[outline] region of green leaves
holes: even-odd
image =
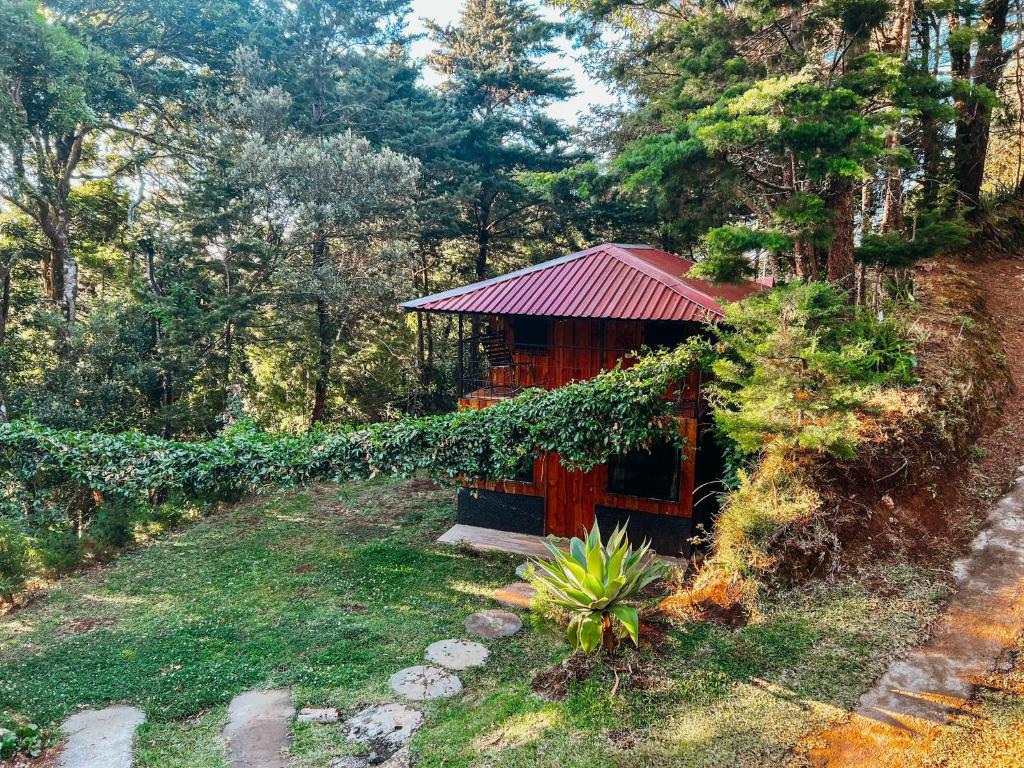
[[[913,366],[912,348],[904,330],[891,321],[879,321],[868,311],[849,306],[841,290],[825,283],[795,284],[756,295],[726,308],[726,322],[720,335],[721,356],[712,366],[718,380],[709,387],[719,429],[746,454],[757,454],[779,439],[797,449],[850,457],[858,440],[858,415],[867,410],[871,394],[880,385],[909,382]]]
[[[546,542],[551,558],[534,561],[534,583],[557,605],[569,611],[572,617],[568,627],[568,635],[574,650],[589,653],[601,643],[607,648],[615,647],[617,628],[622,628],[635,645],[639,642],[639,621],[636,608],[623,603],[665,573],[666,566],[653,558],[647,541],[634,551],[623,528],[616,527],[606,544],[602,543],[597,521],[584,539],[572,538],[567,553]]]
[[[191,500],[221,500],[324,480],[362,478],[381,473],[404,476],[423,471],[439,481],[455,482],[465,477],[509,477],[538,451],[557,451],[568,466],[590,468],[614,455],[663,439],[679,440],[671,418],[670,387],[699,362],[700,347],[691,344],[627,362],[590,380],[553,390],[531,390],[482,411],[463,411],[422,418],[413,417],[333,431],[315,430],[303,435],[265,433],[243,419],[212,440],[192,442],[169,440],[131,431],[114,434],[47,428],[29,421],[0,425],[0,592],[17,590],[24,578],[24,539],[47,535],[52,528],[66,529],[71,520],[88,524],[113,512],[92,500],[98,495],[144,508],[171,494]],[[602,607],[630,585],[618,577],[635,564],[617,538],[611,548],[613,563],[605,564],[596,530],[586,540],[573,542],[573,558],[566,565],[574,580],[566,589],[564,600]],[[108,539],[124,538],[114,518],[104,522]]]

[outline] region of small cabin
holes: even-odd
[[[595,376],[641,349],[675,346],[723,316],[721,300],[736,301],[761,287],[757,284],[713,285],[687,276],[694,262],[649,246],[608,243],[477,283],[403,303],[405,310],[458,315],[458,392],[460,408],[485,408],[530,387],[553,388]],[[672,401],[685,449],[670,443],[618,456],[588,472],[569,471],[555,453],[539,456],[523,476],[501,479],[472,479],[459,492],[457,517],[461,524],[531,535],[579,536],[597,520],[604,531],[625,523],[635,541],[649,537],[659,555],[687,555],[696,523],[708,523],[714,513],[723,464],[707,416],[700,373],[695,370],[676,389]]]

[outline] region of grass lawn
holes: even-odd
[[[253,686],[291,686],[296,706],[332,705],[350,714],[373,702],[393,700],[386,678],[400,668],[420,663],[425,646],[434,640],[464,636],[463,618],[493,604],[491,590],[514,579],[515,558],[437,547],[433,540],[452,522],[452,493],[422,483],[381,479],[245,502],[123,557],[105,568],[64,580],[39,601],[0,620],[0,716],[36,722],[53,730],[77,706],[127,702],[143,707],[149,717],[138,738],[138,765],[164,768],[225,766],[218,738],[230,697]],[[531,679],[569,653],[560,628],[536,619],[514,638],[488,642],[493,654],[485,668],[460,673],[466,692],[453,700],[423,705],[429,720],[411,744],[416,764],[424,766],[757,766],[781,762],[799,737],[841,715],[892,656],[914,640],[936,608],[943,591],[933,574],[907,568],[872,574],[862,582],[887,585],[873,592],[849,579],[766,597],[753,623],[737,631],[710,624],[667,623],[639,654],[629,651],[616,661],[621,682],[603,665],[569,686],[564,699],[550,702],[532,693]],[[332,725],[295,725],[294,766],[326,768],[334,756],[360,751]]]

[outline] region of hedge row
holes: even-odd
[[[81,538],[94,516],[113,505],[150,505],[159,499],[210,500],[234,498],[243,493],[298,486],[316,480],[344,480],[384,474],[406,476],[422,471],[437,480],[451,482],[462,476],[511,477],[538,452],[557,451],[567,465],[589,469],[614,454],[638,448],[666,435],[673,436],[669,390],[700,360],[700,347],[696,343],[644,357],[628,367],[617,367],[594,378],[552,390],[533,389],[483,410],[469,410],[332,431],[320,429],[301,435],[271,434],[243,421],[216,438],[200,442],[173,441],[132,431],[114,434],[55,430],[27,421],[0,426],[0,537],[20,536],[28,545],[58,531]]]

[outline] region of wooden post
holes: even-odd
[[[460,313],[458,316],[458,334],[457,357],[457,396],[461,397],[466,393],[463,391],[464,381],[463,358],[464,328],[464,315]]]

